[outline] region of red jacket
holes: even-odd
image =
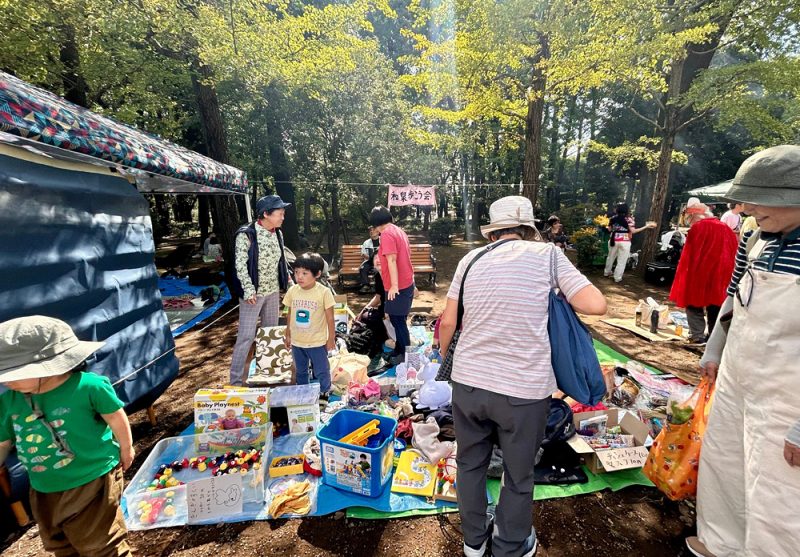
[[[733,272],[738,242],[736,234],[725,224],[715,218],[707,218],[691,226],[681,256],[669,297],[678,306],[684,308],[688,306],[702,307],[710,305],[721,305],[726,296],[726,290]]]

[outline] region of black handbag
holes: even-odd
[[[463,301],[463,295],[465,280],[470,269],[475,262],[482,256],[503,244],[515,240],[513,239],[508,239],[495,242],[487,246],[473,258],[467,266],[462,276],[459,293],[456,329],[435,378],[436,381],[450,381],[452,372],[453,360],[456,346],[460,337],[464,312]]]

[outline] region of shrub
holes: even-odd
[[[429,226],[429,235],[431,244],[436,245],[451,245],[451,234],[453,234],[455,230],[455,222],[450,218],[445,217],[432,221]]]
[[[601,246],[601,241],[597,233],[597,228],[589,226],[581,228],[572,235],[570,239],[577,252],[578,266],[588,266],[592,265],[595,258],[600,252]]]

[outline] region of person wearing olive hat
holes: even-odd
[[[700,457],[697,498],[697,537],[687,538],[687,544],[693,555],[722,557],[746,555],[784,557],[797,555],[800,544],[800,417],[800,374],[797,367],[800,357],[800,185],[800,146],[784,145],[763,150],[744,161],[725,197],[744,206],[744,212],[756,218],[759,228],[743,237],[738,248],[735,268],[720,315],[700,363],[703,375],[715,383],[715,392]]]
[[[26,469],[31,483],[30,504],[45,550],[61,555],[131,556],[124,519],[119,505],[123,487],[123,470],[131,466],[134,455],[130,426],[121,402],[107,378],[83,371],[86,360],[104,343],[80,341],[67,323],[51,317],[27,316],[0,323],[0,383],[8,389],[0,395],[0,466],[14,445],[19,459]]]
[[[259,199],[256,204],[256,221],[242,227],[235,234],[233,291],[239,297],[239,328],[233,352],[230,371],[230,385],[242,386],[247,374],[244,367],[258,327],[270,327],[277,326],[280,312],[280,290],[286,290],[291,284],[289,270],[284,253],[284,243],[281,229],[285,215],[285,208],[291,205],[276,195],[268,195]]]

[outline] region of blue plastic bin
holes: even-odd
[[[394,452],[393,445],[397,424],[395,419],[359,411],[345,409],[336,413],[331,419],[317,434],[320,444],[323,463],[323,482],[332,487],[370,497],[378,497],[391,478]],[[379,434],[370,438],[369,446],[364,447],[342,443],[338,440],[375,419],[379,421]]]

